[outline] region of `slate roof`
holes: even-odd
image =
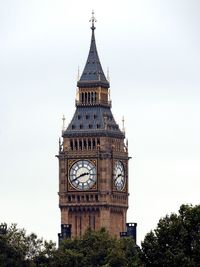
[[[119,138],[124,138],[124,134],[120,129],[114,118],[110,108],[109,107],[95,106],[84,106],[82,107],[77,107],[74,115],[71,121],[66,130],[63,134],[63,137],[87,136],[107,136]]]
[[[101,65],[97,50],[95,38],[95,33],[94,35],[95,26],[91,27],[92,31],[92,34],[90,48],[88,57],[86,63],[85,67],[79,81],[77,82],[77,86],[80,87],[85,87],[102,86],[106,88],[108,88],[110,87],[109,83],[106,78]]]

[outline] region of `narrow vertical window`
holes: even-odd
[[[75,140],[75,150],[79,149],[78,148],[77,140]]]
[[[92,140],[93,148],[96,148],[96,140],[94,139]]]
[[[79,149],[82,150],[82,140],[79,140]]]
[[[84,149],[87,149],[87,143],[85,139],[84,140]]]
[[[88,142],[88,149],[91,149],[91,139],[89,139]]]
[[[91,101],[93,104],[94,100],[94,93],[92,91],[91,96]]]
[[[70,140],[70,147],[72,151],[73,149],[73,140]]]

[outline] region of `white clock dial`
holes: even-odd
[[[125,183],[125,174],[124,167],[121,161],[117,161],[115,164],[114,169],[114,174],[113,178],[114,180],[114,184],[115,188],[119,191],[122,191],[124,189]]]
[[[75,162],[70,169],[69,174],[69,181],[72,186],[73,187],[78,190],[88,190],[92,188],[95,184],[97,179],[96,172],[96,168],[94,164],[87,160],[80,160],[76,162]]]

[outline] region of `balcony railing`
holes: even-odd
[[[75,103],[76,106],[97,106],[101,105],[102,106],[111,107],[112,105],[112,101],[106,101],[102,100],[94,101],[86,102],[82,102],[78,100],[76,100]]]

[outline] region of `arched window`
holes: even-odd
[[[100,139],[98,137],[97,141],[97,145],[100,145]]]
[[[82,140],[79,140],[79,149],[82,150]]]
[[[91,96],[91,101],[93,104],[94,100],[94,93],[92,91]]]
[[[92,142],[93,148],[96,148],[96,139],[93,138]]]
[[[84,142],[84,149],[87,149],[87,143],[85,139],[84,138],[83,144]]]
[[[89,139],[88,142],[88,149],[91,149],[91,139]]]
[[[70,140],[70,147],[72,151],[73,149],[73,140]]]
[[[75,150],[79,149],[78,148],[77,140],[75,140]]]

